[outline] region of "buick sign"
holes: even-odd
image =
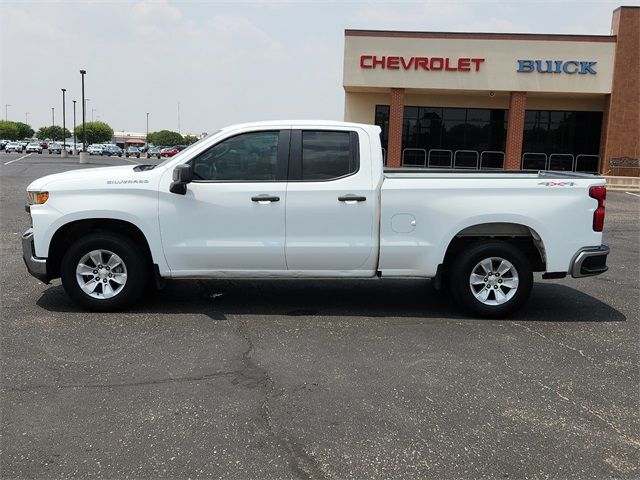
[[[519,59],[517,72],[522,73],[530,73],[535,72],[539,73],[562,74],[590,74],[594,75],[598,73],[594,68],[598,61],[582,61],[572,60],[568,61],[560,60],[541,60]]]

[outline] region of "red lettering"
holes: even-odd
[[[430,69],[433,71],[438,71],[443,69],[444,61],[445,60],[441,57],[434,57],[430,59]]]
[[[483,58],[472,58],[471,61],[472,62],[475,64],[475,71],[479,71],[480,67],[480,64],[486,60]]]
[[[461,58],[459,59],[458,60],[458,70],[467,72],[470,71],[470,59],[468,58]]]
[[[387,69],[392,69],[396,70],[399,69],[399,57],[395,56],[391,56],[387,57]]]
[[[421,68],[426,71],[429,70],[428,65],[428,58],[426,57],[415,57],[415,70],[418,70],[418,68]]]
[[[375,69],[377,65],[381,65],[381,68],[384,69],[386,64],[386,57],[384,56],[382,56],[379,60],[378,57],[374,56],[373,59],[372,64],[372,68],[374,68]]]
[[[415,59],[415,57],[410,57],[408,64],[407,62],[406,64],[405,59],[404,57],[400,57],[401,64],[403,69],[405,70],[409,70],[411,67]]]
[[[365,61],[370,60],[373,58],[371,55],[362,55],[360,58],[360,68],[365,69],[369,69],[373,68],[371,64],[369,63],[365,63]]]
[[[450,58],[446,57],[448,58],[445,58],[445,70],[448,71],[457,71],[457,69],[455,66],[451,67],[450,64]]]

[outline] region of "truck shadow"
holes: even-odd
[[[132,313],[161,314],[206,314],[213,320],[227,320],[230,315],[320,316],[333,317],[393,317],[473,319],[458,308],[446,292],[438,292],[425,280],[406,279],[364,280],[197,280],[169,281],[165,290],[149,292],[140,303],[128,311]],[[617,322],[627,320],[623,314],[609,305],[589,295],[564,285],[538,282],[534,284],[532,296],[523,309],[511,316],[509,320],[556,322]],[[83,312],[66,295],[61,285],[48,287],[36,303],[45,310],[59,312]]]

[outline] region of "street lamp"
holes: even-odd
[[[55,107],[53,107],[51,108],[52,112],[52,126],[55,126]],[[54,130],[53,130],[54,132],[56,131]],[[54,139],[57,140],[57,138]],[[55,136],[55,133],[54,134]]]
[[[76,129],[76,100],[73,100],[73,133],[74,145],[73,149],[74,151],[74,155],[77,154],[77,150]]]
[[[146,135],[145,139],[146,145],[147,153],[148,155],[148,147],[149,149],[148,141],[149,123],[149,112],[147,112],[146,115]]]
[[[62,117],[63,128],[62,132],[63,140],[63,149],[66,153],[66,136],[65,132],[66,126],[66,115],[65,98],[66,90],[67,89],[63,88],[61,89],[62,93]]]
[[[10,104],[5,104],[5,120],[8,121],[8,107],[12,105]]]
[[[95,108],[92,108],[92,123],[94,120],[94,114],[96,110]]]
[[[29,112],[25,112],[25,124],[28,124],[28,115],[31,113]]]
[[[81,77],[82,81],[82,119],[83,125],[82,129],[83,139],[83,152],[86,152],[86,133],[85,129],[86,115],[85,89],[84,81],[84,77],[86,73],[86,70],[80,70]]]

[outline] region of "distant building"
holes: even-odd
[[[142,133],[122,131],[114,131],[114,134],[111,142],[123,148],[130,146],[142,146],[146,144],[146,134]]]

